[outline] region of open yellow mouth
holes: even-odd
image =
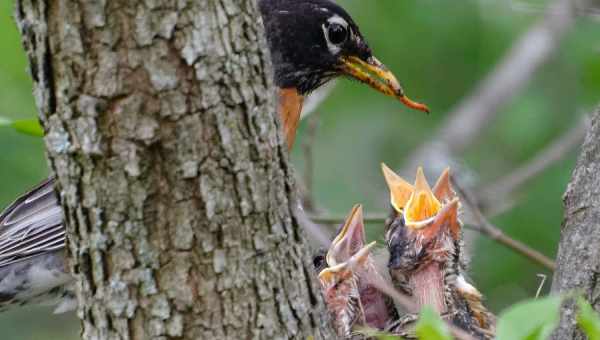
[[[417,174],[413,192],[404,210],[404,217],[407,224],[411,224],[415,226],[426,223],[435,216],[437,215],[440,210],[442,205],[435,196],[426,179],[422,168],[418,167]]]
[[[446,214],[445,207],[450,203],[454,204],[456,196],[450,185],[449,169],[445,169],[432,190],[426,179],[422,168],[419,167],[414,185],[409,184],[384,164],[382,164],[382,169],[385,179],[390,191],[390,201],[397,213],[403,214],[406,225],[413,228],[422,228],[428,226],[439,219],[444,219],[444,216],[440,216],[442,211]],[[453,211],[446,212],[455,215]]]
[[[387,69],[388,68],[373,56],[368,61],[364,61],[357,57],[353,56],[342,56],[340,59],[342,66],[342,71],[346,74],[370,86],[383,94],[396,98],[407,107],[429,113],[429,109],[426,105],[415,102],[408,98],[405,94],[397,79],[392,72]]]

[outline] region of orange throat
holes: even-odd
[[[296,132],[298,127],[302,109],[304,97],[298,93],[297,89],[293,88],[285,88],[279,90],[278,99],[278,110],[283,126],[283,130],[289,150],[292,148],[295,140]]]
[[[444,291],[443,276],[438,263],[433,262],[429,264],[422,269],[416,272],[410,279],[410,284],[413,290],[413,297],[419,309],[428,305],[440,314],[444,313],[446,310],[446,305],[444,297]]]

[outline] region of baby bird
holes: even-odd
[[[347,287],[354,287],[353,289],[337,290],[333,293],[323,285],[326,302],[334,317],[335,323],[344,324],[338,328],[346,333],[337,333],[341,336],[348,336],[347,331],[357,324],[377,329],[384,329],[396,320],[397,314],[390,298],[377,289],[377,285],[390,280],[378,272],[375,258],[370,250],[375,246],[375,242],[365,246],[366,242],[362,209],[361,205],[355,205],[332,242],[325,258],[327,268],[321,271],[320,278],[329,278],[321,283],[331,282],[333,276],[341,282],[347,282]],[[346,304],[346,310],[354,311],[354,307],[359,306],[356,318],[347,317],[350,312],[339,307],[338,300],[348,300],[350,296],[358,296],[358,301],[354,304]],[[338,295],[348,295],[343,297]]]
[[[462,224],[458,217],[460,205],[459,199],[451,187],[449,170],[444,171],[432,190],[426,180],[422,169],[418,168],[415,185],[411,185],[382,163],[383,173],[390,191],[390,199],[393,210],[391,217],[386,224],[385,239],[390,252],[389,271],[396,287],[405,293],[412,296],[419,309],[428,304],[447,320],[480,339],[492,339],[494,332],[494,316],[483,306],[481,293],[467,281],[462,249]],[[417,317],[404,317],[392,328],[395,332],[404,336],[410,335],[410,325]],[[417,309],[408,313],[418,313]]]
[[[361,301],[359,287],[360,274],[364,269],[362,268],[367,261],[370,250],[376,243],[373,242],[360,250],[346,261],[331,267],[326,268],[320,272],[319,279],[327,307],[333,320],[333,324],[337,334],[341,337],[348,338],[352,337],[353,327],[356,325],[366,325],[366,319],[365,311]]]

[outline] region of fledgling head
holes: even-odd
[[[318,274],[325,268],[334,266],[340,263],[345,262],[352,256],[365,246],[366,240],[363,219],[362,206],[357,203],[352,209],[342,225],[339,228],[334,239],[327,249],[320,249],[313,255],[313,266]]]
[[[397,315],[393,304],[385,294],[379,290],[378,285],[392,283],[385,265],[379,266],[380,261],[387,261],[385,248],[380,250],[374,254],[370,253],[366,255],[363,261],[354,269],[354,273],[361,303],[363,307],[364,322],[367,327],[382,329]],[[326,263],[332,267],[346,262],[365,248],[366,240],[362,209],[361,205],[355,205],[344,222],[330,246],[326,256]],[[380,259],[381,255],[385,259]]]
[[[382,165],[383,172],[390,191],[390,200],[396,216],[387,227],[385,236],[390,253],[390,259],[389,266],[391,270],[397,270],[408,274],[433,262],[444,263],[450,259],[456,253],[461,231],[461,224],[458,218],[459,201],[450,185],[449,170],[445,170],[432,190],[426,180],[421,167],[417,172],[416,180],[414,185],[408,183],[386,166]]]
[[[359,272],[363,271],[371,250],[375,246],[375,241],[359,250],[358,252],[345,261],[325,269],[319,274],[319,279],[327,307],[333,318],[335,328],[339,336],[349,337],[353,327],[356,323],[364,321],[364,312],[360,300],[360,296],[358,284]]]

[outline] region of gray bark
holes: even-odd
[[[579,291],[589,301],[596,310],[600,311],[600,141],[600,107],[592,119],[591,127],[584,143],[576,166],[564,197],[565,213],[565,219],[562,227],[561,236],[557,258],[557,270],[554,276],[552,287],[552,292],[558,294]],[[576,323],[577,308],[573,301],[569,301],[561,308],[561,320],[560,325],[553,335],[553,339],[559,340],[572,339],[587,339],[578,329]]]
[[[30,62],[35,98],[46,133],[45,139],[49,163],[57,176],[67,224],[70,267],[76,277],[83,339],[246,339],[331,338],[319,291],[311,275],[308,248],[293,212],[296,199],[286,153],[274,109],[267,58],[257,6],[253,0],[153,1],[103,0],[97,1],[55,0],[17,0],[16,18]]]

